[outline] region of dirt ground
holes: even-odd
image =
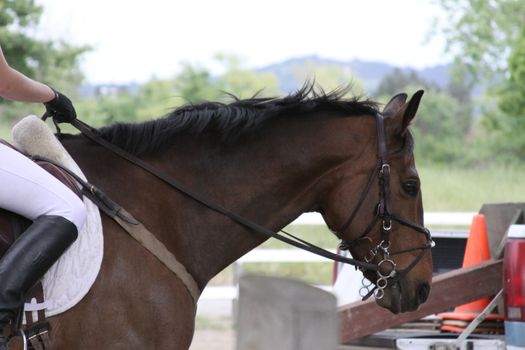
[[[196,330],[192,344],[189,350],[235,350],[236,344],[236,336],[232,319],[229,317],[209,317],[197,316],[196,323]],[[373,348],[367,348],[350,346],[340,346],[337,350],[370,350]],[[376,348],[372,350],[388,350],[390,349]]]
[[[228,317],[204,317],[198,316],[196,320],[196,328],[192,344],[189,350],[235,350],[235,345],[236,339],[232,319]]]
[[[189,350],[235,350],[236,341],[234,329],[207,329],[199,329],[195,332],[195,336],[192,344]],[[392,349],[352,346],[346,346],[340,345],[337,350],[390,350]]]
[[[220,330],[204,329],[196,331],[190,350],[235,350],[235,336],[233,330]]]

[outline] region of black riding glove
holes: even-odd
[[[69,98],[57,91],[53,89],[55,96],[53,99],[48,102],[44,103],[46,110],[46,115],[51,117],[58,123],[70,122],[76,119],[77,115],[74,107],[72,103]]]

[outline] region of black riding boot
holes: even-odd
[[[27,293],[76,239],[78,235],[76,226],[71,222],[60,216],[40,216],[32,224],[13,244],[0,260],[0,337],[4,328],[14,322],[17,312],[23,304]],[[0,338],[0,350],[3,344]]]

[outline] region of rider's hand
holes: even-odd
[[[53,99],[48,102],[44,103],[46,110],[46,114],[52,117],[58,123],[70,122],[77,118],[75,109],[72,103],[69,98],[57,91],[53,89],[55,96]]]

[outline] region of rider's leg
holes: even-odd
[[[27,292],[43,275],[63,253],[75,239],[86,218],[86,210],[84,204],[75,194],[59,181],[37,165],[19,153],[0,143],[0,207],[21,215],[33,220],[33,224],[22,234],[0,260],[0,333],[5,326],[14,321],[14,316],[23,303]]]
[[[0,143],[0,208],[8,210],[32,220],[44,215],[57,215],[65,218],[72,222],[80,229],[85,221],[86,211],[84,204],[72,191],[42,168],[18,152]]]
[[[45,273],[58,259],[77,237],[77,229],[75,225],[61,216],[41,216],[35,220],[31,226],[15,241],[0,261],[0,326],[4,327],[13,321],[25,298],[27,292]]]

